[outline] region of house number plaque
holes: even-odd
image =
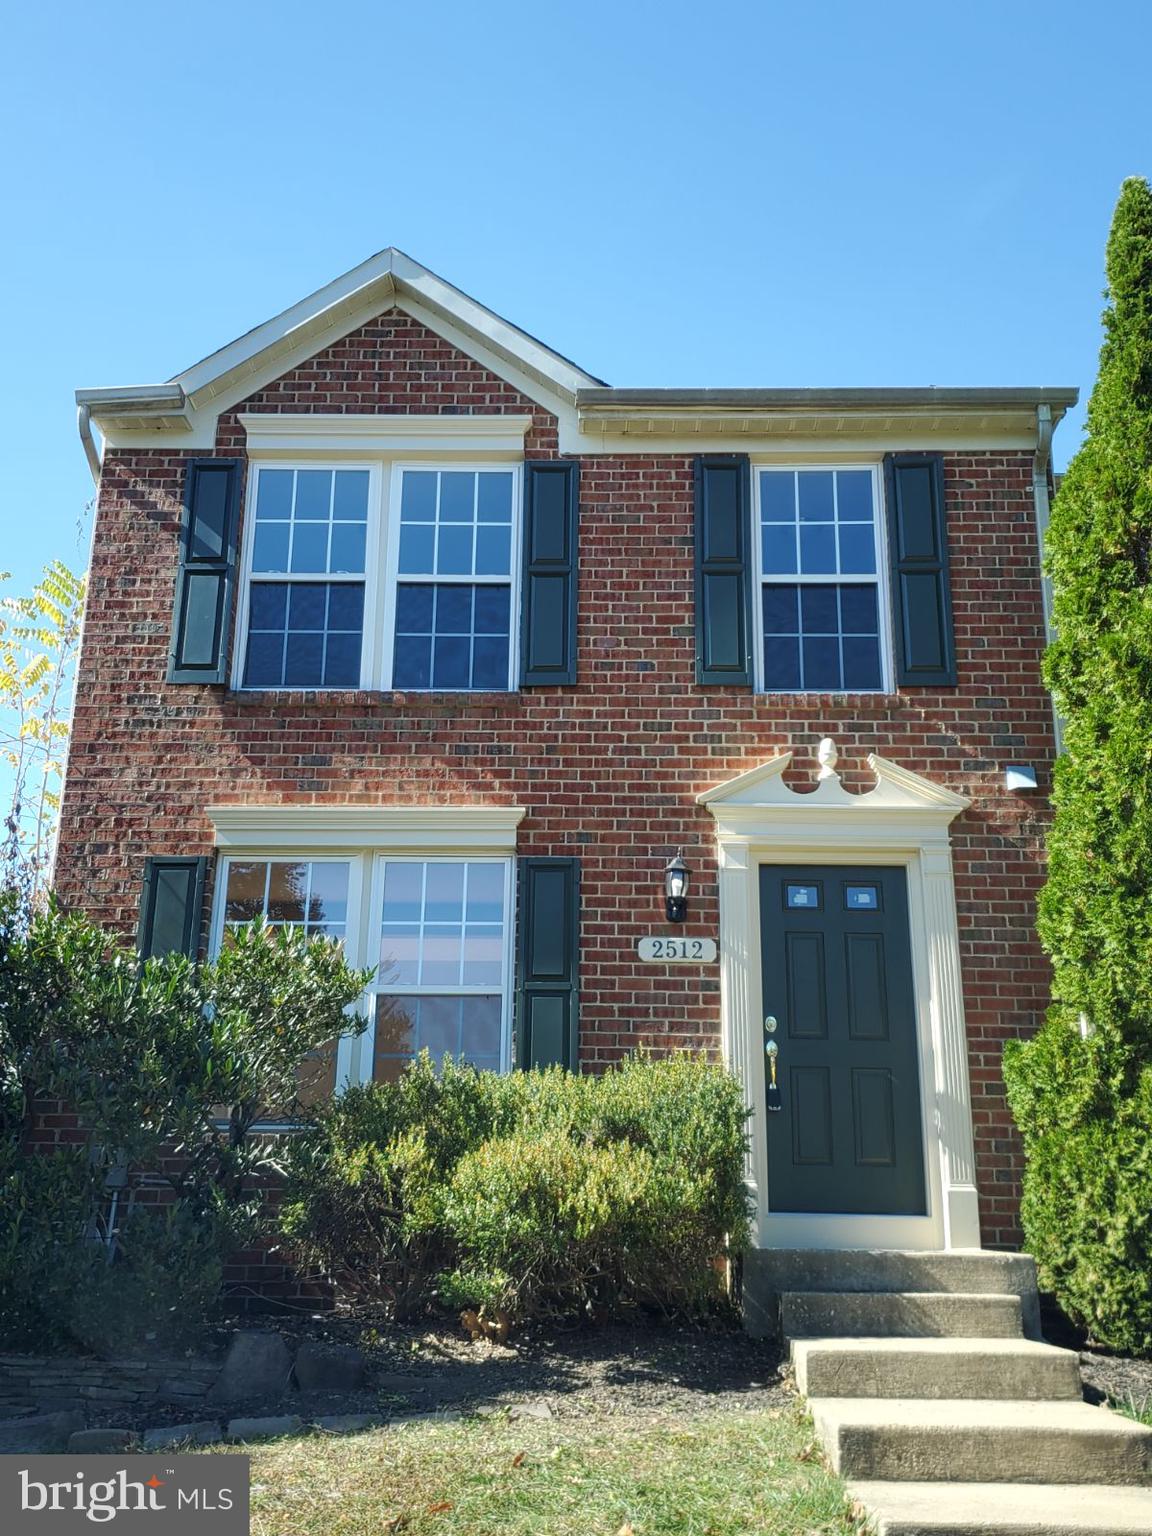
[[[666,962],[711,963],[717,960],[717,945],[714,939],[702,938],[648,936],[640,939],[637,947],[639,960],[649,962]]]

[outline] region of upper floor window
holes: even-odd
[[[393,687],[403,689],[507,689],[513,686],[511,645],[514,475],[510,470],[441,470],[402,468],[398,471],[400,516],[396,571],[394,639],[391,672]]]
[[[877,471],[871,467],[854,468],[760,468],[755,471],[755,503],[761,566],[758,613],[762,686],[767,691],[858,692],[885,690],[890,673],[884,589],[884,548]]]
[[[244,687],[357,687],[362,679],[370,477],[367,470],[260,468],[256,470],[249,545],[248,619],[243,677]]]
[[[386,480],[380,466],[341,467],[258,465],[250,486],[238,671],[242,688],[373,688],[467,690],[508,690],[517,684],[512,636],[516,633],[519,470],[510,466],[448,468],[395,465]]]

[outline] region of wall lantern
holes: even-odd
[[[674,858],[670,860],[665,869],[664,883],[665,889],[666,914],[668,922],[682,922],[686,919],[689,872],[682,859],[682,850],[679,850]]]

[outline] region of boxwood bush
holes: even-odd
[[[744,1183],[747,1114],[738,1084],[723,1068],[680,1054],[664,1060],[631,1059],[600,1076],[576,1076],[558,1068],[503,1076],[420,1057],[396,1082],[353,1089],[320,1113],[317,1126],[296,1138],[288,1156],[288,1192],[281,1208],[282,1233],[298,1255],[356,1296],[406,1317],[440,1304],[515,1320],[544,1313],[605,1316],[640,1307],[678,1316],[698,1316],[726,1306],[720,1259],[740,1251],[746,1241],[748,1212]]]

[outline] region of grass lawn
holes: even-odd
[[[738,1536],[752,1532],[783,1536],[844,1536],[858,1528],[849,1516],[842,1483],[822,1464],[806,1415],[798,1406],[761,1412],[640,1420],[625,1416],[510,1422],[504,1418],[400,1427],[347,1436],[314,1435],[251,1446],[253,1536],[471,1536]]]
[[[1118,1398],[1110,1401],[1110,1405],[1119,1412],[1145,1425],[1152,1427],[1152,1395],[1142,1397],[1130,1392]]]

